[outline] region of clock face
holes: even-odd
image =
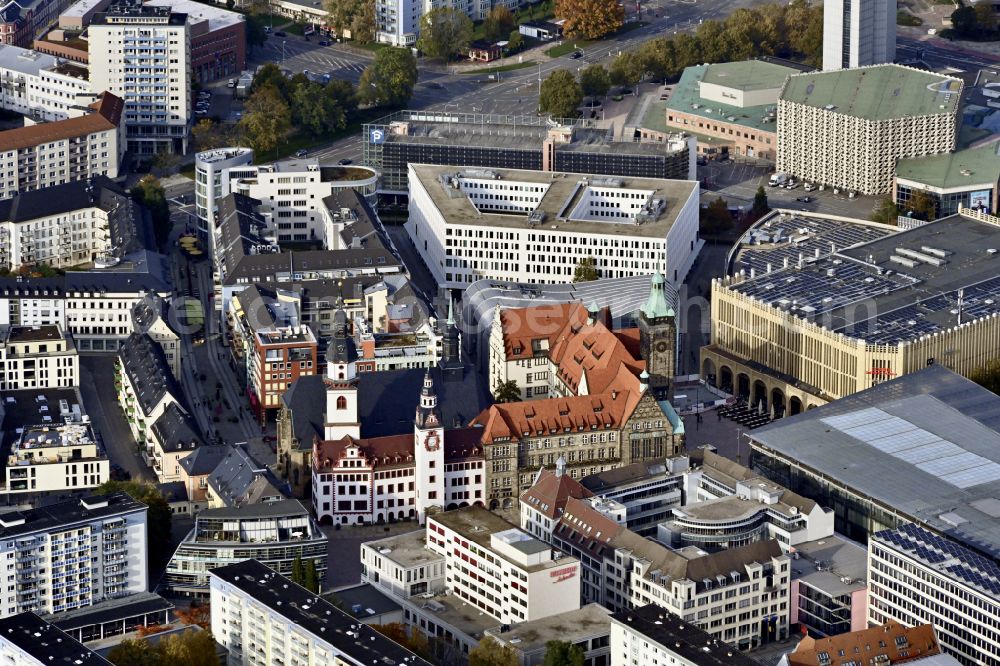
[[[425,439],[424,445],[427,451],[436,451],[439,447],[440,443],[438,434],[435,432],[431,432]]]
[[[666,341],[661,341],[656,343],[655,347],[656,351],[662,353],[667,351],[668,345]]]

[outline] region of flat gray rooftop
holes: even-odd
[[[512,626],[510,630],[502,632],[492,628],[488,633],[514,646],[523,653],[544,649],[548,641],[556,639],[574,644],[592,637],[610,634],[611,612],[594,602],[575,610],[546,617]]]
[[[750,433],[755,453],[787,460],[902,515],[997,558],[1000,554],[1000,494],[1000,396],[937,364],[886,382],[815,409],[774,422]]]
[[[615,236],[665,238],[683,206],[698,186],[698,182],[662,179],[609,176],[596,177],[592,175],[491,168],[467,169],[451,166],[410,164],[414,174],[426,189],[435,205],[450,224],[462,224],[527,230],[532,228],[527,214],[480,213],[467,195],[446,185],[441,179],[446,176],[492,172],[499,176],[498,182],[525,183],[543,185],[548,188],[535,210],[545,214],[545,220],[534,226],[542,231],[557,230]],[[567,219],[558,217],[565,208],[573,209],[576,205],[576,188],[586,178],[591,185],[616,189],[603,184],[612,181],[620,183],[619,188],[653,191],[653,198],[664,200],[664,206],[653,219],[640,224],[623,221],[606,221]],[[467,175],[468,178],[481,178],[474,175]]]
[[[954,215],[923,226],[829,254],[804,258],[800,268],[798,259],[788,268],[757,276],[734,286],[734,290],[848,336],[864,340],[871,344],[898,344],[1000,312],[1000,227],[958,215]],[[964,291],[960,309],[958,292]]]
[[[866,587],[865,581],[867,573],[867,548],[836,534],[825,538],[798,544],[793,548],[799,557],[792,562],[793,580],[798,580],[832,596],[848,594]]]
[[[426,548],[426,531],[422,529],[366,543],[366,545],[379,552],[382,556],[404,568],[427,565],[432,562],[443,561],[442,557]]]

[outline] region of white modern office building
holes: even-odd
[[[459,290],[481,278],[532,283],[571,283],[578,263],[591,257],[601,278],[625,277],[662,271],[671,285],[681,284],[698,253],[699,186],[697,182],[647,178],[609,177],[569,173],[409,164],[409,218],[405,229],[440,287]]]
[[[787,78],[778,101],[777,128],[778,143],[776,169],[804,181],[868,195],[888,194],[892,191],[897,159],[950,152],[955,148],[959,122],[958,105],[964,84],[960,79],[900,65],[887,64],[832,71],[797,74]]]
[[[92,90],[109,91],[125,100],[124,118],[128,149],[140,156],[150,157],[160,152],[186,153],[192,109],[190,36],[187,14],[173,13],[169,7],[157,7],[135,3],[111,5],[106,11],[95,16],[88,30],[90,81]]]
[[[476,22],[483,21],[494,6],[505,6],[513,13],[523,4],[529,4],[520,0],[499,0],[495,2],[484,0],[459,0],[445,3],[440,0],[375,0],[376,38],[378,42],[400,47],[413,47],[419,37],[420,21],[424,14],[438,7],[447,6],[463,13]]]
[[[824,5],[823,70],[834,70],[889,63],[895,60],[896,42],[897,0],[827,0]]]
[[[0,514],[0,570],[5,576],[6,584],[0,587],[0,618],[26,612],[57,613],[140,592],[147,590],[146,506],[123,493],[95,496],[49,505],[42,508]]]
[[[61,423],[60,415],[47,415],[49,419],[38,424],[24,427],[19,439],[12,444],[7,460],[5,489],[7,493],[68,492],[97,487],[109,479],[110,464],[89,423],[83,422]],[[35,403],[49,412],[49,407],[44,401],[40,403]]]
[[[427,662],[326,600],[294,583],[254,559],[218,567],[210,572],[211,631],[213,636],[227,651],[227,666],[272,666],[276,664],[306,664],[348,666],[369,666],[373,664],[429,666]]]
[[[68,388],[79,385],[79,361],[78,352],[71,338],[57,324],[37,327],[0,327],[0,391],[41,388]]]
[[[93,103],[95,98],[86,67],[35,51],[10,45],[4,45],[0,50],[0,78],[5,83],[0,89],[0,108],[21,114],[36,121],[53,121],[85,115],[89,104]]]
[[[240,167],[251,167],[254,155],[252,149],[244,147],[226,147],[197,153],[195,159],[195,209],[199,232],[209,240],[209,251],[214,257],[215,247],[215,234],[208,231],[215,229],[215,216],[217,209],[217,202],[223,198],[228,191],[229,170]],[[253,168],[248,168],[244,171],[249,175],[253,173]],[[238,173],[234,177],[240,177]]]

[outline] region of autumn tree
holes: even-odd
[[[520,389],[515,380],[509,380],[499,383],[494,392],[494,398],[497,403],[504,403],[518,402],[522,401]]]
[[[907,206],[906,212],[914,214],[912,215],[920,220],[933,221],[937,216],[937,204],[934,198],[927,192],[923,190],[913,190]]]
[[[598,39],[621,28],[624,23],[624,7],[618,4],[618,0],[556,0],[556,18],[564,20],[563,29],[564,35],[569,38]]]
[[[557,640],[551,640],[547,642],[542,666],[584,666],[585,658],[585,653],[582,648],[578,646],[565,641]]]
[[[211,613],[210,604],[206,602],[202,603],[196,600],[192,602],[188,608],[175,608],[174,613],[182,624],[187,625],[195,625],[205,629],[210,628],[211,622]]]
[[[377,52],[373,62],[362,74],[358,88],[359,97],[373,106],[395,107],[405,105],[411,97],[418,76],[416,58],[408,49],[398,48],[386,48]]]
[[[607,94],[611,85],[611,81],[608,72],[603,65],[595,63],[583,69],[580,75],[580,86],[584,95],[592,97],[599,97]]]
[[[698,26],[695,36],[699,45],[702,58],[704,62],[711,63],[727,62],[731,60],[731,45],[722,24],[718,21],[708,20]]]
[[[383,625],[371,625],[373,629],[414,653],[426,659],[431,656],[431,647],[426,637],[421,631],[408,628],[405,624],[396,622]]]
[[[165,564],[172,554],[170,543],[172,520],[172,513],[168,504],[159,490],[153,484],[139,481],[131,481],[109,480],[93,491],[98,495],[107,495],[124,491],[135,500],[147,506],[147,551],[150,571]]]
[[[564,69],[557,69],[550,74],[541,85],[540,96],[540,110],[556,118],[569,118],[574,117],[578,114],[577,109],[583,101],[583,92],[572,73]]]
[[[126,639],[111,649],[107,656],[108,661],[117,666],[166,666],[159,651],[144,639]]]
[[[332,32],[338,36],[343,36],[346,30],[350,30],[352,39],[364,42],[355,35],[356,21],[370,13],[372,24],[372,38],[374,31],[375,0],[324,0],[323,7],[327,14],[326,21]]]
[[[223,128],[209,119],[206,118],[201,120],[193,126],[191,131],[194,142],[199,151],[211,150],[229,145],[228,137]]]
[[[682,33],[673,39],[677,72],[681,72],[686,68],[703,62],[700,44],[695,37],[687,33]]]
[[[645,74],[645,65],[643,59],[637,52],[631,51],[623,52],[612,61],[609,71],[610,80],[614,85],[634,87],[641,81]]]
[[[350,23],[351,39],[360,44],[367,44],[374,41],[377,28],[375,5],[374,0],[362,0],[359,9],[354,15]]]
[[[417,43],[418,49],[432,58],[449,58],[467,54],[469,45],[472,40],[474,27],[471,20],[464,12],[448,7],[438,7],[423,15],[420,20],[420,36]]]
[[[885,197],[879,203],[873,211],[870,219],[875,222],[895,226],[898,221],[897,219],[900,213],[897,206],[891,197]]]
[[[677,54],[674,40],[665,38],[647,40],[641,45],[638,54],[642,60],[645,71],[649,72],[653,79],[665,81],[678,75],[680,71],[677,65]]]
[[[524,37],[517,28],[510,32],[508,39],[508,43],[507,48],[510,53],[516,52],[522,49],[525,44]]]
[[[807,63],[819,67],[822,63],[823,39],[823,5],[811,5],[808,0],[792,0],[785,12],[786,34],[788,38],[788,49],[804,57]]]
[[[485,35],[489,41],[497,41],[510,34],[517,26],[516,20],[511,12],[506,5],[498,4],[491,9],[484,20],[483,26]]]
[[[137,637],[142,638],[169,630],[171,627],[157,624],[150,624],[148,625],[141,625],[136,628],[136,633]]]
[[[156,650],[161,656],[162,662],[165,666],[218,666],[219,662],[216,643],[211,633],[205,630],[189,630],[165,636],[158,642]]]
[[[276,149],[280,142],[287,138],[292,129],[291,111],[278,89],[270,85],[256,90],[246,101],[240,125],[248,142],[258,155],[263,155]]]
[[[581,258],[575,267],[573,281],[574,283],[591,281],[599,279],[600,275],[596,267],[596,263],[593,257]]]
[[[488,635],[478,643],[468,654],[468,660],[469,666],[518,666],[518,660],[514,651],[510,646],[502,644]]]

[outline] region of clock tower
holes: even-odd
[[[649,296],[637,315],[640,334],[640,352],[647,365],[650,392],[659,400],[671,400],[673,396],[673,379],[676,373],[677,334],[675,313],[668,300],[663,276],[658,271],[652,276]]]
[[[417,517],[420,524],[424,523],[427,510],[432,507],[444,508],[445,504],[445,483],[444,430],[437,404],[437,398],[434,388],[434,382],[429,369],[425,375],[414,422],[414,448],[416,504]]]
[[[357,355],[353,340],[347,333],[348,320],[346,312],[341,307],[335,312],[334,319],[333,335],[328,342],[326,357],[327,366],[326,389],[325,440],[338,440],[348,436],[360,439],[360,427],[356,363]]]

